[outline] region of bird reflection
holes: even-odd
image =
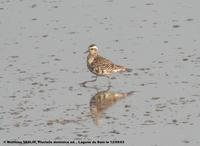
[[[99,90],[95,87],[93,87],[83,86],[87,88],[92,88],[96,90],[97,92],[90,100],[90,108],[91,116],[94,122],[97,126],[100,124],[100,121],[102,117],[102,113],[106,111],[108,108],[112,106],[117,102],[134,93],[134,91],[126,92],[115,92],[110,90],[111,86],[108,86],[106,90],[98,91]]]

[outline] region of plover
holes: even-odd
[[[93,44],[89,46],[87,51],[84,53],[89,53],[87,57],[87,66],[90,72],[91,72],[96,75],[96,79],[91,81],[95,81],[97,80],[97,76],[106,76],[108,79],[113,73],[122,72],[129,72],[133,70],[128,68],[127,68],[123,66],[114,64],[113,62],[108,59],[107,59],[103,57],[98,54],[98,47],[94,44]]]

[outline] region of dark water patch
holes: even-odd
[[[194,21],[194,19],[193,18],[190,18],[186,19],[186,21]]]
[[[68,27],[66,26],[62,26],[63,29],[66,29]]]
[[[43,72],[42,74],[44,75],[52,73],[50,72]]]
[[[131,76],[131,74],[129,73],[125,73],[124,76]]]
[[[61,61],[63,59],[55,58],[54,61]]]
[[[52,108],[47,108],[43,109],[43,112],[47,112],[53,110],[51,109],[55,109],[55,107],[50,107]]]
[[[84,137],[84,135],[82,134],[76,134],[76,136],[80,137]]]
[[[168,41],[163,41],[163,43],[168,43]]]
[[[144,114],[144,116],[150,116],[150,113],[152,112],[146,111]]]
[[[71,86],[67,89],[70,91],[73,91],[74,88]]]
[[[159,97],[153,97],[150,99],[155,100],[157,100],[161,98]]]
[[[26,95],[21,98],[31,98],[31,96],[30,95]]]
[[[11,112],[10,115],[19,115],[21,113],[17,111],[13,111],[15,112]]]
[[[112,30],[112,28],[111,27],[108,27],[104,28],[104,30]]]
[[[141,84],[140,85],[140,86],[144,86],[146,84],[143,83]]]
[[[183,140],[182,142],[187,144],[191,142],[188,140]]]
[[[16,98],[16,96],[15,95],[11,95],[11,96],[8,97],[10,98]]]
[[[20,73],[26,73],[26,71],[19,69],[16,70]]]
[[[40,87],[44,86],[48,86],[48,84],[39,83],[39,86],[42,86]]]
[[[59,30],[59,28],[55,27],[54,26],[53,30]]]
[[[44,77],[44,80],[49,81],[47,82],[52,83],[56,82],[54,78],[48,77]]]
[[[156,108],[155,111],[160,112],[158,111],[163,111],[164,109],[165,107],[166,109],[166,105],[164,104],[156,104]]]
[[[154,5],[154,3],[146,3],[145,5],[149,6]]]
[[[75,109],[69,108],[65,110],[64,113],[68,113],[69,111],[73,111],[77,109]]]
[[[115,0],[108,0],[105,2],[113,2]]]
[[[106,119],[112,119],[112,117],[108,116],[103,117]]]
[[[40,89],[42,90],[40,90],[37,92],[43,93],[46,91],[44,90]]]
[[[83,130],[82,133],[88,133],[90,131]]]
[[[123,107],[128,108],[132,107],[130,106],[132,105],[126,105]]]
[[[77,71],[72,71],[73,75],[74,74],[80,73]]]
[[[20,122],[18,122],[13,125],[15,127],[20,127]]]
[[[19,56],[10,56],[10,58],[14,59],[19,58]]]
[[[6,67],[11,67],[15,65],[12,64],[10,64]]]
[[[40,48],[41,47],[34,47],[35,50],[36,48],[36,50]]]
[[[63,71],[68,72],[68,69],[62,69],[64,68],[60,69],[60,71]]]
[[[0,127],[0,131],[6,129],[1,127]]]
[[[121,133],[116,130],[113,130],[108,133],[119,134]]]
[[[173,18],[172,22],[178,22],[178,20],[174,19]]]
[[[49,64],[51,62],[47,61],[42,61],[41,64]]]
[[[49,120],[48,122],[47,120],[47,124],[48,126],[53,125],[54,121],[53,120]]]
[[[192,96],[196,97],[200,97],[200,95],[198,94],[193,94]],[[200,75],[199,76],[200,78]]]
[[[33,18],[30,20],[34,20],[32,21],[39,20],[37,18]]]
[[[159,64],[165,63],[162,61],[158,61]]]
[[[146,71],[151,69],[149,68],[138,68],[138,70],[142,71]]]
[[[40,83],[37,82],[33,82],[32,85],[38,85]]]
[[[71,35],[78,33],[79,32],[70,31],[72,32],[67,32]]]
[[[179,25],[174,25],[171,27],[175,28],[179,28],[181,26]]]
[[[156,82],[151,82],[147,83],[143,83],[139,85],[141,86],[152,85],[156,85],[158,83]]]
[[[48,37],[48,35],[42,35],[43,39],[44,38]]]
[[[27,127],[31,124],[30,123],[34,122],[31,120],[24,120],[23,124],[22,122],[22,127]]]
[[[181,81],[181,83],[186,84],[190,83],[187,81]]]
[[[55,140],[59,140],[63,139],[59,136],[58,136],[53,139]]]
[[[33,4],[32,3],[31,8],[36,8],[37,6],[37,4]]]
[[[58,6],[52,6],[52,8],[58,8]]]
[[[188,58],[183,58],[182,61],[188,61]]]
[[[5,8],[1,7],[0,10],[3,10]]]
[[[48,120],[46,124],[49,126],[53,125],[54,124],[58,124],[63,125],[71,123],[78,123],[78,121],[74,120],[60,119],[56,119],[54,120]]]
[[[176,121],[178,120],[174,119],[173,118],[172,123],[176,124],[178,122]]]
[[[50,55],[47,56],[49,57],[55,57],[57,55],[52,54]]]
[[[124,52],[124,49],[119,49],[120,52]]]
[[[145,120],[144,123],[140,124],[143,125],[155,125],[156,124],[155,121],[151,120]]]
[[[145,37],[141,36],[137,36],[136,39],[143,39]]]
[[[136,6],[131,6],[128,8],[136,8]]]

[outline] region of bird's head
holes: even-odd
[[[89,53],[91,55],[96,55],[98,50],[98,47],[94,44],[90,45],[88,48],[88,50],[84,53]]]

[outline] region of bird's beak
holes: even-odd
[[[88,50],[83,53],[85,54],[89,52],[89,51]]]

